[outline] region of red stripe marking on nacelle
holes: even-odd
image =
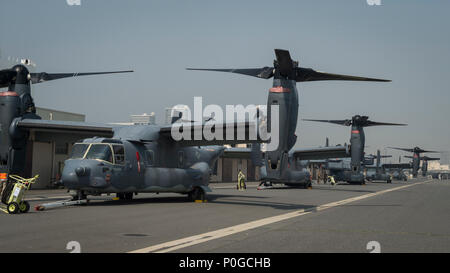
[[[361,132],[358,130],[352,130],[351,133],[354,134],[358,134]]]
[[[274,87],[269,89],[270,92],[273,93],[286,93],[290,92],[290,89],[289,88],[285,88],[281,86],[277,86],[279,87]]]
[[[6,91],[4,92],[0,92],[0,96],[2,97],[7,96],[19,96],[18,93],[17,93],[13,91]]]

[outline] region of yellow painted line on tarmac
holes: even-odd
[[[130,253],[164,253],[173,251],[209,241],[228,236],[245,231],[261,227],[267,225],[290,219],[318,211],[322,211],[331,208],[344,205],[353,202],[358,201],[391,192],[407,188],[412,186],[419,185],[432,181],[433,180],[427,180],[427,181],[401,186],[355,197],[322,205],[308,209],[303,209],[292,212],[266,218],[225,228],[180,239],[158,244],[129,252]]]

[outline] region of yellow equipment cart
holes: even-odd
[[[21,177],[17,175],[9,175],[8,183],[4,191],[3,191],[1,200],[4,205],[1,205],[0,210],[10,214],[23,213],[28,212],[30,208],[30,204],[24,200],[25,193],[36,180],[38,179],[39,175],[34,176],[36,177],[26,179]]]

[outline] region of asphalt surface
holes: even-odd
[[[247,191],[237,191],[234,184],[210,184],[214,191],[208,195],[208,203],[189,203],[185,196],[176,194],[139,194],[134,201],[94,201],[86,206],[73,206],[38,212],[33,210],[26,214],[10,215],[0,212],[0,252],[70,252],[65,248],[70,241],[80,242],[81,252],[129,252],[138,250],[146,253],[150,247],[160,244],[163,251],[206,253],[210,252],[243,253],[254,252],[370,252],[367,247],[368,242],[375,241],[381,252],[450,252],[450,180],[432,180],[421,178],[403,182],[395,182],[391,184],[372,182],[363,186],[342,184],[334,186],[314,184],[312,190],[281,187],[257,191],[257,183],[248,183]],[[44,191],[30,191],[27,196],[32,206],[65,198],[66,192],[62,190]],[[177,245],[176,250],[164,249],[165,243],[200,234],[197,240],[186,239],[187,245]],[[233,233],[226,236],[219,231],[214,235],[202,234],[228,228],[233,227]],[[285,220],[269,221],[280,215],[290,215]],[[259,219],[257,227],[242,225]],[[300,212],[293,216],[289,214]]]

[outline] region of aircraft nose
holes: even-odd
[[[73,189],[80,188],[78,187],[84,186],[89,179],[90,169],[89,167],[84,165],[80,166],[80,161],[76,160],[65,160],[65,165],[62,173],[61,180],[63,184],[66,188]]]
[[[75,169],[75,173],[78,177],[87,176],[89,173],[89,169],[90,171],[89,167],[79,167]]]
[[[65,168],[61,177],[61,180],[63,184],[66,188],[72,188],[76,187],[79,183],[79,180],[77,175],[73,170],[71,171],[65,169],[67,168]]]

